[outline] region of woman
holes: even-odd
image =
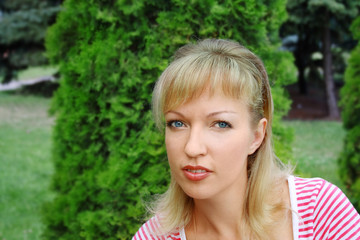
[[[244,47],[232,41],[208,39],[182,47],[175,53],[174,60],[162,74],[156,84],[153,94],[153,112],[157,124],[162,130],[165,126],[165,141],[171,173],[171,181],[168,191],[159,198],[152,209],[153,217],[144,224],[135,235],[133,239],[261,239],[360,239],[360,216],[338,188],[321,179],[303,179],[292,176],[289,167],[283,165],[274,155],[271,142],[271,126],[273,106],[269,83],[265,69],[260,59]]]

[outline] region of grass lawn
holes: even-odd
[[[1,149],[0,161],[0,240],[23,240],[27,239],[32,240],[40,239],[40,235],[43,227],[40,214],[41,206],[44,201],[51,199],[52,195],[49,190],[50,177],[53,172],[53,167],[50,160],[51,138],[51,127],[53,120],[48,117],[46,112],[49,104],[49,99],[27,96],[20,96],[12,95],[0,92],[0,151]]]
[[[41,222],[40,210],[43,203],[51,199],[54,195],[49,190],[49,185],[53,169],[51,158],[51,127],[54,121],[47,116],[47,109],[51,100],[38,97],[13,95],[0,92],[0,198],[0,240],[39,240],[44,226]],[[297,167],[304,177],[321,177],[332,182],[342,188],[342,185],[337,175],[337,157],[342,147],[344,132],[339,122],[316,121],[286,121],[285,124],[293,127],[295,132],[294,146],[294,156],[298,163]]]
[[[343,140],[346,135],[341,122],[325,121],[286,121],[285,123],[293,128],[294,130],[293,155],[297,164],[297,168],[301,174],[300,177],[320,177],[331,182],[339,187],[344,191],[346,191],[338,175],[337,160],[343,146]]]

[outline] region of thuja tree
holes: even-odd
[[[52,185],[57,194],[54,200],[44,207],[44,218],[47,226],[43,239],[128,239],[136,232],[144,217],[144,202],[148,201],[150,195],[163,192],[166,188],[170,178],[167,163],[162,134],[156,130],[152,121],[150,111],[151,92],[155,81],[167,65],[172,54],[179,47],[194,40],[206,38],[225,38],[237,40],[254,51],[263,59],[268,70],[273,88],[276,115],[274,124],[275,144],[278,155],[284,159],[289,159],[291,136],[281,124],[280,119],[288,112],[289,100],[285,97],[283,86],[293,81],[295,77],[291,54],[279,50],[278,28],[286,17],[285,4],[283,0],[271,1],[230,1],[198,0],[192,1],[166,0],[110,1],[66,0],[55,24],[49,30],[46,43],[48,54],[52,62],[59,64],[61,75],[61,85],[54,98],[52,109],[57,118],[54,130],[53,158],[55,163],[55,172]]]
[[[351,54],[345,74],[345,84],[341,90],[341,105],[343,109],[342,113],[343,125],[347,132],[345,138],[343,150],[339,159],[340,175],[348,190],[349,196],[356,209],[360,212],[360,42],[351,53]],[[353,23],[351,28],[355,39],[360,40],[360,16]]]

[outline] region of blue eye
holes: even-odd
[[[174,123],[173,121],[173,125],[176,127],[182,127],[183,125],[183,123],[179,121],[175,121]]]
[[[226,123],[228,122],[221,121],[221,122],[216,123],[217,127],[222,128],[227,128],[231,127],[230,124]]]
[[[179,128],[184,126],[184,123],[180,121],[176,120],[174,121],[172,121],[168,122],[168,126],[170,127]]]

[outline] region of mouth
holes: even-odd
[[[184,169],[187,171],[193,173],[204,173],[208,171],[204,170],[198,169],[200,170]]]
[[[189,166],[186,166],[182,169],[186,178],[189,180],[194,181],[200,181],[206,178],[211,175],[212,171],[202,166],[193,166],[187,165]]]
[[[183,170],[193,173],[199,173],[212,172],[212,171],[202,166],[198,165],[196,166],[188,165],[184,167],[183,166]]]

